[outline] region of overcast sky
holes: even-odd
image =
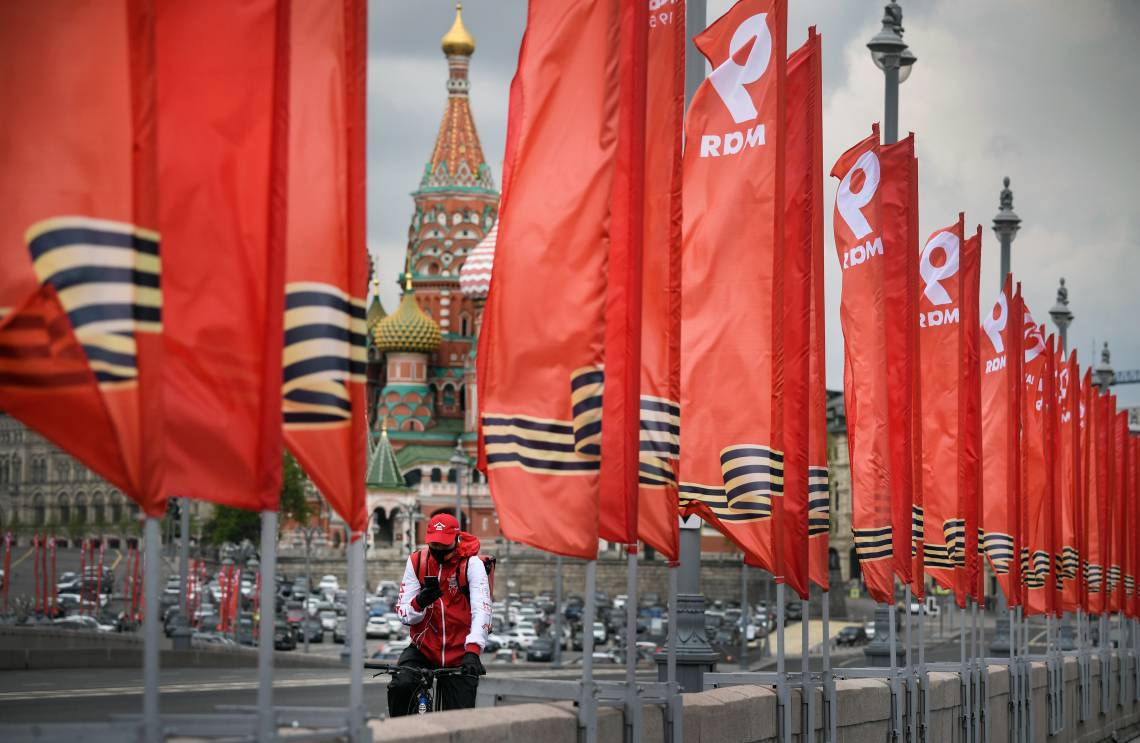
[[[1140,1],[1110,0],[1076,3],[1066,0],[903,0],[905,38],[919,61],[901,90],[900,132],[917,132],[922,235],[953,222],[959,211],[965,211],[969,233],[980,222],[983,227],[982,305],[987,312],[998,290],[999,246],[991,228],[1003,176],[1011,176],[1015,210],[1024,222],[1013,247],[1012,269],[1038,322],[1047,322],[1060,276],[1065,276],[1075,317],[1068,339],[1087,366],[1107,338],[1115,369],[1140,369],[1140,191],[1132,183],[1140,174]],[[447,68],[438,42],[453,20],[454,4],[446,0],[380,1],[370,2],[369,119],[369,246],[379,266],[382,303],[391,311],[399,300],[395,277],[402,268],[414,191],[434,142],[445,103]],[[816,25],[824,40],[824,158],[827,168],[882,117],[883,81],[864,44],[881,26],[882,3],[861,0],[791,0],[788,47],[803,43],[808,25]],[[499,181],[510,83],[526,18],[524,0],[466,0],[462,15],[477,44],[470,71],[472,108],[487,160]],[[840,273],[834,253],[830,220],[836,181],[825,179],[828,386],[842,386],[842,338],[838,317]],[[1114,388],[1125,406],[1140,405],[1140,384]],[[708,0],[710,22],[725,11],[733,0]]]

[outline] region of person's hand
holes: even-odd
[[[438,584],[430,584],[422,587],[416,598],[416,603],[421,611],[425,609],[436,601],[442,597],[442,591]]]
[[[466,673],[477,676],[485,675],[486,671],[478,654],[471,652],[466,652],[463,657],[460,664]]]

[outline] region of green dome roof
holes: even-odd
[[[422,311],[415,299],[409,280],[409,285],[397,310],[379,322],[372,331],[376,347],[385,352],[406,352],[429,353],[437,349],[442,341],[441,329],[432,319]]]

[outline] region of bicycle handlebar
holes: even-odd
[[[375,670],[385,673],[394,674],[400,671],[407,671],[419,675],[424,678],[431,679],[441,676],[461,675],[474,676],[468,673],[461,667],[448,667],[435,669],[421,668],[413,666],[403,666],[365,661],[364,669]]]

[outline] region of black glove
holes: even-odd
[[[478,676],[485,675],[486,671],[478,654],[471,652],[466,652],[463,657],[460,665],[467,674]]]
[[[438,583],[432,583],[422,587],[415,600],[419,610],[422,611],[442,597],[442,592]]]

